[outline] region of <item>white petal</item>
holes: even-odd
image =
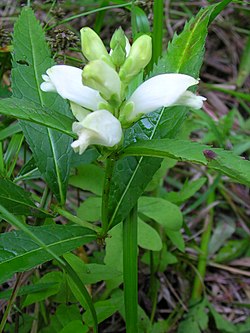
[[[55,92],[55,91],[65,99],[67,99],[88,109],[93,110],[99,109],[98,108],[99,103],[104,102],[103,98],[99,94],[99,92],[83,85],[82,80],[82,70],[71,66],[63,65],[57,65],[52,67],[47,70],[47,75],[43,75],[43,79],[46,81],[41,84],[41,90],[48,92],[48,91]]]
[[[183,105],[191,107],[195,109],[199,109],[202,108],[203,102],[204,100],[205,102],[206,98],[202,96],[198,96],[189,91],[185,91],[183,95],[181,95],[179,99],[175,102],[175,105]]]
[[[112,147],[120,142],[122,137],[122,130],[121,125],[118,119],[113,116],[109,111],[105,110],[98,110],[91,113],[86,116],[83,121],[73,123],[73,131],[79,136],[78,140],[74,141],[71,146],[77,152],[82,153],[86,150],[87,146],[93,144],[102,145],[108,147]]]
[[[183,74],[162,74],[151,78],[138,87],[129,99],[128,102],[134,102],[134,109],[130,117],[131,119],[135,118],[140,114],[145,114],[153,111],[163,106],[167,107],[175,104],[175,103],[183,94],[189,87],[198,84],[198,80],[197,80],[190,76]]]
[[[78,121],[81,121],[91,112],[81,106],[73,102],[70,102],[70,104],[71,110],[74,116]]]
[[[128,56],[130,52],[131,48],[131,47],[130,43],[127,37],[125,35],[126,43],[125,49],[126,53],[126,56]]]

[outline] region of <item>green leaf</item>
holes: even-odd
[[[195,305],[189,308],[189,312],[186,314],[185,318],[180,324],[178,329],[178,333],[195,332],[196,333],[204,332],[208,327],[208,315],[206,311],[207,304],[207,300],[203,299],[202,301]]]
[[[231,151],[227,151],[217,148],[212,149],[212,150],[216,155],[214,158],[209,160],[208,163],[208,167],[223,173],[224,174],[235,180],[240,183],[250,186],[250,162],[247,160],[236,155],[232,152]]]
[[[121,276],[121,272],[118,271],[111,266],[98,264],[92,263],[94,264],[87,264],[83,262],[80,258],[70,253],[63,256],[66,260],[78,275],[81,279],[82,281],[85,285],[92,284],[105,280],[109,280],[115,277],[120,276]]]
[[[144,222],[140,219],[138,219],[138,245],[143,248],[148,250],[155,251],[160,251],[162,248],[162,242],[160,237],[157,231],[152,227],[148,224]]]
[[[77,216],[83,220],[85,220],[91,222],[99,221],[101,218],[101,198],[97,197],[89,197],[81,204],[77,211]]]
[[[44,292],[51,289],[54,289],[58,283],[57,282],[47,283],[40,283],[40,282],[33,285],[27,285],[20,288],[17,295],[20,296],[32,295],[34,293]],[[13,288],[0,292],[0,299],[8,299],[10,298],[13,291]]]
[[[216,311],[213,306],[209,302],[208,305],[211,315],[212,315],[215,322],[216,328],[217,328],[219,332],[226,333],[234,333],[238,332],[237,328],[232,323],[225,319],[218,313]]]
[[[54,64],[53,60],[50,58],[50,54],[41,25],[37,21],[33,12],[30,8],[24,7],[14,27],[13,43],[14,49],[13,55],[12,84],[13,96],[22,99],[39,104],[43,107],[47,107],[52,112],[59,112],[66,116],[71,117],[68,104],[59,95],[51,93],[45,93],[41,91],[40,86],[42,79],[42,74],[45,74],[46,70]],[[22,120],[20,123],[27,141],[32,151],[38,167],[52,191],[54,192],[58,200],[62,203],[65,202],[66,190],[70,168],[70,162],[72,150],[70,146],[72,139],[66,135],[55,130],[37,124],[33,124]]]
[[[0,272],[1,270],[0,284],[10,278],[14,273],[26,271],[53,258],[52,254],[46,252],[42,246],[35,243],[33,239],[23,231],[16,230],[0,235]],[[82,227],[76,226],[48,225],[50,226],[29,227],[29,230],[45,244],[49,250],[58,255],[61,255],[76,248],[77,247],[92,241],[96,238],[96,234],[92,231]]]
[[[29,215],[40,217],[44,217],[49,214],[42,210],[37,207],[30,197],[30,194],[20,187],[14,184],[9,180],[0,177],[0,189],[1,187],[0,196],[0,204],[6,208],[10,212],[16,215],[22,215],[31,216]]]
[[[55,129],[72,137],[76,137],[71,131],[73,119],[68,116],[61,114],[57,111],[53,111],[37,103],[32,102],[25,99],[21,99],[13,97],[6,99],[0,100],[0,113],[4,115],[10,116],[18,119],[23,120],[37,124],[54,129]]]
[[[58,293],[59,290],[63,279],[62,276],[62,272],[58,271],[53,271],[46,274],[40,278],[34,286],[45,285],[43,286],[48,286],[46,289],[42,290],[37,290],[29,293],[29,294],[25,299],[22,305],[22,308],[34,303],[37,302],[44,300],[49,297]]]
[[[75,304],[70,304],[72,305],[66,304],[62,304],[58,306],[58,307],[55,314],[51,316],[50,321],[50,325],[47,327],[42,329],[40,333],[55,333],[60,332],[65,328],[72,322],[79,321],[81,321],[81,314],[80,314],[78,306]],[[73,332],[88,332],[84,330],[76,331],[73,330]]]
[[[217,254],[214,260],[217,262],[222,263],[230,261],[235,259],[243,255],[246,250],[248,249],[249,245],[249,239],[245,239],[241,240],[231,240],[227,241]]]
[[[131,156],[149,156],[164,157],[168,157],[182,161],[186,161],[200,163],[206,165],[207,161],[202,151],[210,147],[186,140],[170,139],[164,138],[166,139],[162,139],[148,140],[140,141],[125,148],[123,152],[124,156],[130,155]]]
[[[170,139],[156,139],[150,141],[146,140],[133,144],[125,148],[122,154],[140,156],[170,157],[182,161],[187,161],[195,163],[203,164],[228,176],[240,183],[250,186],[250,162],[236,155],[232,151],[228,151],[218,148],[211,148],[208,146],[186,140]]]
[[[102,191],[104,180],[104,170],[101,168],[95,165],[91,164],[81,165],[77,170],[77,175],[71,176],[69,180],[69,184],[82,189],[86,191],[89,191],[97,195],[102,195]]]
[[[98,323],[100,323],[114,314],[115,312],[121,310],[124,305],[123,294],[120,290],[118,291],[112,295],[111,294],[111,298],[103,301],[99,301],[95,303],[95,307],[97,315],[98,321]],[[83,315],[84,320],[88,326],[93,326],[93,320],[92,318],[89,310],[87,310]]]
[[[127,215],[143,192],[155,173],[159,168],[161,164],[161,159],[155,159],[151,157],[132,157],[131,156],[118,161],[115,166],[111,184],[110,197],[108,211],[108,217],[111,227],[123,220]],[[213,9],[209,7],[200,11],[197,16],[186,25],[184,30],[179,36],[175,36],[168,48],[167,53],[163,55],[151,74],[153,76],[162,73],[183,73],[198,77],[203,58],[205,41],[207,33],[207,28],[210,14]],[[177,134],[186,117],[188,109],[184,107],[172,107],[164,110],[163,108],[146,116],[126,132],[125,141],[125,146],[130,144],[139,140],[149,140],[161,138],[174,138]]]
[[[176,204],[180,204],[184,202],[194,195],[204,184],[206,182],[206,178],[204,177],[202,177],[200,178],[190,182],[188,181],[185,182],[183,186],[179,192],[174,192],[174,191],[166,193],[164,196],[164,199]]]
[[[138,202],[138,211],[142,214],[162,225],[164,228],[176,231],[180,229],[182,225],[183,219],[179,207],[171,203],[164,199],[155,197],[141,197]]]
[[[166,228],[165,227],[165,232],[167,236],[172,242],[180,251],[184,253],[185,251],[185,243],[181,232],[180,231],[176,231],[170,230]]]

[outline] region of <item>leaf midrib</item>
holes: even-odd
[[[72,237],[62,241],[60,240],[54,243],[49,244],[45,244],[46,246],[46,248],[51,248],[58,245],[62,245],[73,240],[77,240],[83,238],[93,238],[93,240],[95,239],[94,235],[80,235],[82,236],[78,236]],[[25,257],[25,255],[29,256],[30,254],[35,253],[41,251],[46,251],[45,249],[40,246],[39,247],[28,252],[25,252],[20,255],[13,257],[8,260],[1,262],[0,261],[0,266],[9,262],[16,260],[21,260],[19,259]],[[38,245],[37,243],[36,245]],[[50,254],[49,252],[48,254]]]
[[[46,129],[50,143],[51,149],[53,156],[53,162],[55,167],[57,180],[59,190],[59,194],[61,199],[61,202],[64,202],[64,198],[62,186],[62,181],[58,166],[56,162],[57,161],[57,157],[54,148],[54,143],[52,139],[53,134],[52,130],[47,127],[46,128]],[[32,36],[30,29],[31,25],[30,21],[30,17],[28,14],[28,21],[29,27],[28,32],[30,40],[32,53],[33,61],[33,65],[35,80],[39,97],[40,103],[43,106],[45,106],[41,89],[40,88],[36,63],[37,63],[36,56],[34,52],[34,48],[33,45],[35,45]]]

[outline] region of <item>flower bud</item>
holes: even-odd
[[[82,52],[84,56],[88,61],[97,60],[101,59],[102,60],[108,63],[112,66],[112,62],[108,53],[101,39],[96,33],[95,31],[88,27],[85,27],[80,30],[81,38]]]
[[[111,39],[110,43],[110,47],[113,51],[115,49],[117,45],[120,45],[125,51],[126,43],[126,38],[123,30],[121,27],[115,31]]]
[[[119,75],[122,81],[126,83],[129,83],[140,71],[146,67],[150,60],[152,56],[152,44],[151,37],[147,35],[142,35],[133,43],[131,49],[127,58],[120,70]]]
[[[82,77],[84,85],[99,91],[103,98],[109,101],[109,100],[116,101],[120,101],[121,86],[121,82],[119,76],[116,71],[103,61],[101,60],[94,60],[85,66],[82,73]]]

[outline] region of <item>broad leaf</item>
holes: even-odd
[[[24,120],[47,127],[57,130],[70,136],[75,137],[71,130],[73,119],[68,116],[61,114],[57,111],[52,112],[50,109],[43,107],[39,104],[23,99],[13,97],[6,99],[0,100],[0,113],[9,116],[14,117],[20,120]]]
[[[125,148],[123,155],[138,156],[147,156],[164,157],[168,157],[182,161],[187,161],[191,162],[200,163],[206,165],[207,161],[203,153],[203,151],[208,149],[210,146],[202,145],[198,143],[185,140],[171,139],[160,139],[140,141]]]
[[[240,183],[250,186],[250,162],[239,156],[235,155],[232,151],[228,151],[218,148],[213,148],[194,142],[184,140],[168,139],[156,139],[150,141],[148,140],[140,141],[125,148],[122,154],[127,155],[143,156],[168,157],[182,161],[187,161],[201,164],[218,171],[230,177]]]
[[[30,193],[26,192],[25,190],[11,182],[11,181],[6,179],[0,178],[0,189],[1,187],[0,196],[0,204],[4,207],[10,212],[16,215],[24,215],[29,216],[29,215],[41,217],[45,217],[47,213],[37,207],[30,197]]]
[[[1,273],[0,278],[0,283],[4,282],[17,272],[23,272],[52,259],[52,255],[46,251],[39,245],[28,235],[22,231],[18,230],[5,233],[0,235],[0,269]],[[50,226],[30,227],[29,230],[45,244],[49,250],[59,256],[93,240],[96,239],[96,234],[92,231],[82,227],[76,226],[48,225]]]
[[[138,201],[138,211],[142,214],[162,225],[164,228],[172,230],[177,231],[181,228],[183,221],[182,215],[179,207],[171,203],[164,199],[157,197],[146,197],[142,196]]]
[[[155,159],[151,157],[127,157],[116,163],[111,184],[108,217],[111,226],[121,222],[127,215],[146,187],[161,164],[162,159]],[[151,75],[152,76],[162,73],[183,73],[198,77],[203,57],[205,41],[207,33],[207,28],[212,7],[208,8],[199,12],[195,19],[193,19],[186,25],[184,30],[179,36],[175,36],[166,53],[155,67]],[[186,117],[188,109],[184,107],[172,107],[154,112],[135,124],[132,128],[127,131],[126,136],[125,145],[142,140],[150,140],[158,138],[174,138],[179,130]]]
[[[14,48],[13,59],[12,84],[13,96],[22,99],[40,104],[42,107],[46,107],[53,111],[58,112],[70,117],[70,113],[68,105],[59,95],[51,93],[45,93],[41,91],[40,86],[42,79],[42,74],[45,74],[46,70],[54,64],[50,56],[50,52],[46,43],[44,34],[41,26],[36,19],[32,10],[25,7],[22,11],[20,16],[14,27],[13,44]],[[32,151],[38,167],[49,186],[55,194],[58,200],[62,203],[65,201],[66,190],[70,167],[70,162],[72,150],[70,146],[72,139],[64,134],[37,124],[33,124],[22,120],[20,123],[27,141]]]

